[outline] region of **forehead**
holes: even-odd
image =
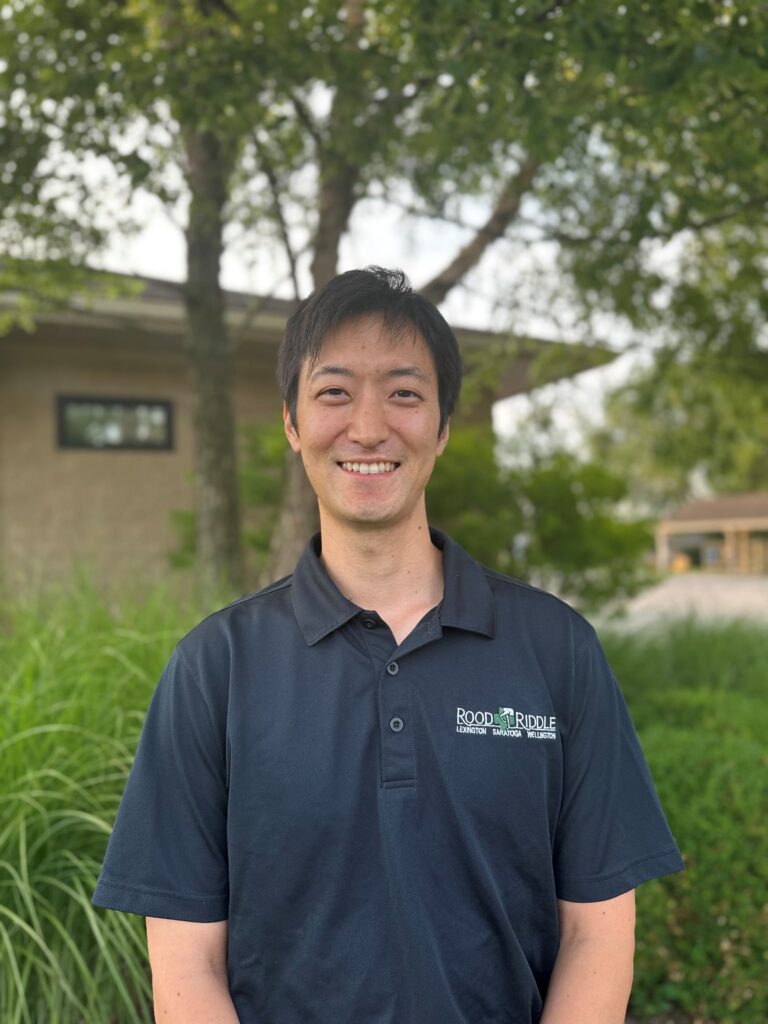
[[[346,321],[324,338],[315,360],[305,360],[303,366],[303,376],[308,379],[324,367],[340,366],[360,372],[386,372],[392,368],[412,366],[429,378],[436,377],[436,368],[433,356],[421,333],[410,324],[389,326],[379,315]]]

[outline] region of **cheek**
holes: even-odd
[[[324,454],[337,440],[344,433],[344,420],[335,409],[330,408],[315,412],[311,418],[305,421],[305,427],[301,430],[300,437],[304,450],[318,456]]]
[[[438,439],[438,422],[430,417],[428,421],[422,416],[418,416],[418,410],[414,410],[415,415],[400,419],[399,429],[401,434],[410,447],[423,453],[436,456],[441,447],[441,443]]]

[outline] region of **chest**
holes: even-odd
[[[313,647],[294,645],[271,658],[268,675],[255,664],[241,667],[233,682],[227,731],[230,789],[234,805],[251,820],[292,822],[294,828],[323,829],[330,823],[363,822],[377,805],[385,807],[396,791],[410,790],[422,816],[453,817],[478,829],[515,834],[526,821],[551,834],[562,791],[562,754],[557,709],[553,704],[550,686],[535,658],[511,656],[509,649],[484,637],[443,636],[408,653],[368,644],[365,638],[336,635]]]

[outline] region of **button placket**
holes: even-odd
[[[390,661],[385,666],[379,677],[380,727],[382,762],[382,783],[384,787],[410,785],[415,784],[416,772],[414,734],[410,702],[410,691],[407,671],[396,661]]]

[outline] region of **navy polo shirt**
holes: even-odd
[[[208,617],[178,644],[155,692],[94,896],[97,905],[149,916],[204,922],[228,919],[228,985],[242,1024],[528,1024],[538,1021],[559,942],[557,901],[603,901],[684,865],[663,816],[628,711],[591,626],[559,599],[480,566],[454,542],[433,529],[432,541],[443,550],[444,597],[399,646],[376,611],[361,609],[343,597],[320,564],[318,536],[310,542],[293,575]]]

